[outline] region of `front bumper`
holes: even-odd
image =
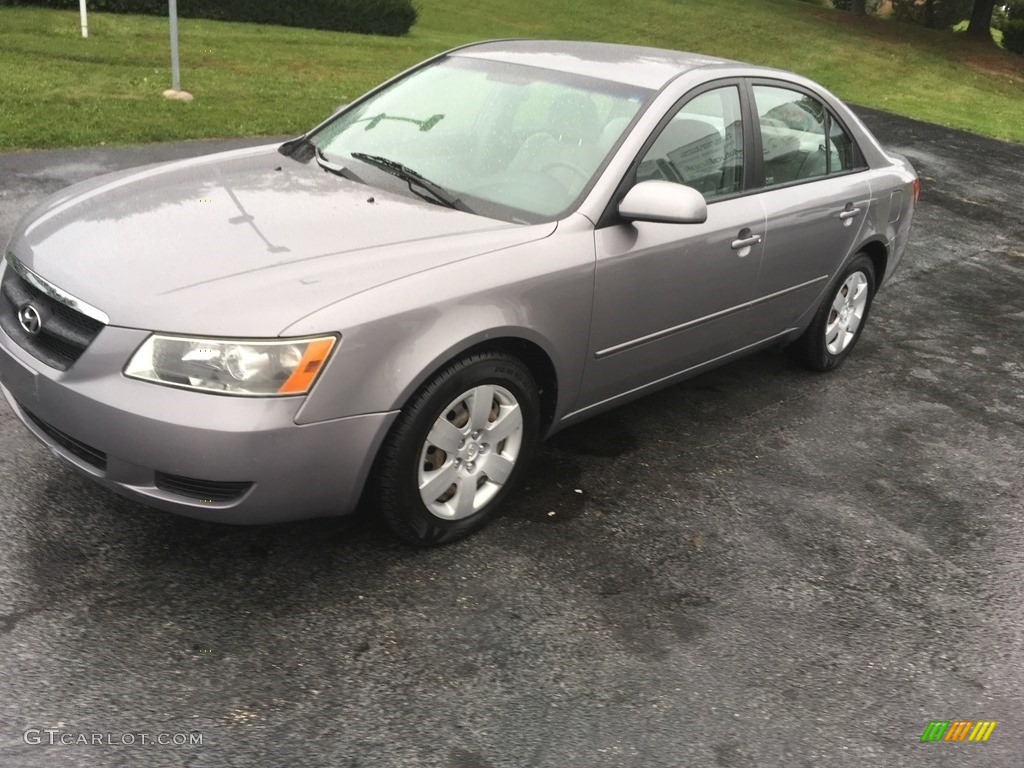
[[[397,412],[369,414],[299,425],[294,421],[305,397],[245,398],[188,391],[129,379],[120,373],[127,359],[149,334],[143,331],[106,326],[74,365],[64,372],[48,367],[26,353],[7,334],[0,330],[0,390],[24,425],[56,455],[102,485],[143,504],[195,518],[234,524],[254,524],[347,514],[357,504],[377,450]]]

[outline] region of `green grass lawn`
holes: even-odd
[[[972,43],[964,37],[876,19],[853,20],[848,14],[793,0],[477,0],[420,0],[420,19],[408,37],[394,38],[182,19],[180,23],[182,86],[197,97],[192,104],[165,101],[160,94],[170,83],[167,19],[89,13],[90,38],[80,38],[77,12],[0,7],[0,150],[134,143],[196,138],[298,133],[377,82],[434,53],[472,40],[502,37],[540,37],[613,41],[696,51],[794,70],[818,81],[849,101],[999,138],[1024,142],[1024,58]]]

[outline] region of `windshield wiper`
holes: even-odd
[[[314,145],[315,153],[315,158],[318,165],[324,170],[340,177],[349,179],[353,179],[353,174],[342,165],[333,162],[328,160],[320,148]]]
[[[350,180],[361,182],[358,176],[340,164],[330,161],[319,147],[304,135],[285,142],[278,148],[279,152],[304,164],[314,159],[323,170]]]
[[[355,151],[351,156],[376,167],[407,182],[410,191],[425,200],[443,205],[449,208],[472,213],[471,209],[463,203],[460,199],[451,197],[448,190],[423,176],[416,171],[398,162],[385,157]],[[414,189],[414,185],[429,193],[425,194]]]
[[[321,149],[317,145],[312,145],[314,148],[314,156],[318,165],[325,171],[342,178],[362,184],[366,184],[365,180],[359,175],[346,166],[335,162],[328,159]]]

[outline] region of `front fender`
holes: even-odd
[[[595,258],[593,225],[582,215],[574,215],[561,222],[550,237],[463,260],[382,285],[314,313],[286,329],[282,335],[293,337],[340,331],[343,340],[295,420],[300,424],[357,415],[398,410],[441,366],[481,343],[509,338],[526,340],[542,348],[551,360],[559,384],[555,419],[570,411],[576,400],[585,358],[591,318]]]

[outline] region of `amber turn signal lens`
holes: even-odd
[[[309,343],[299,363],[294,371],[278,390],[278,394],[293,394],[307,392],[329,356],[335,342],[335,338],[326,338]]]

